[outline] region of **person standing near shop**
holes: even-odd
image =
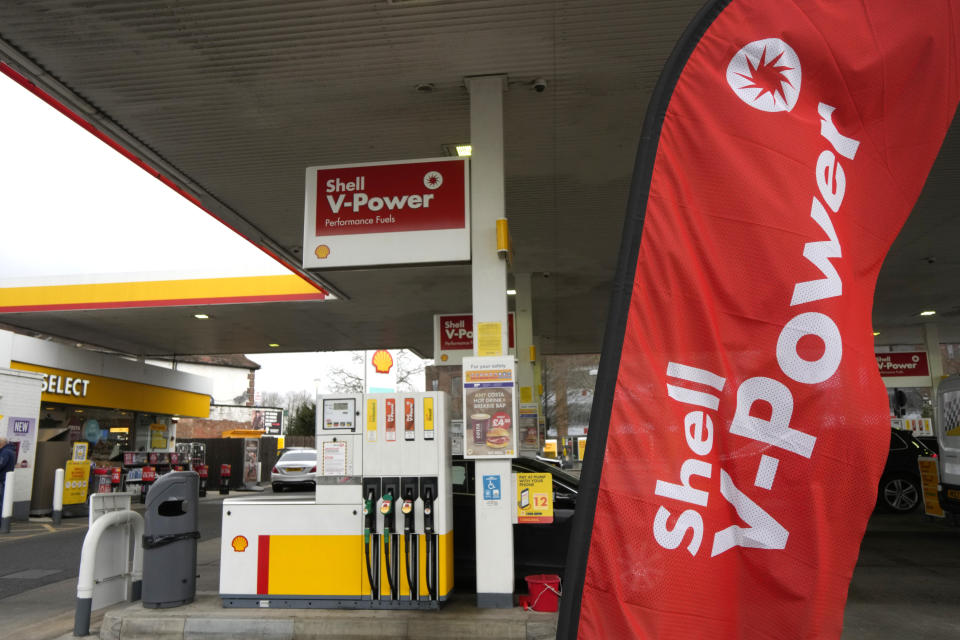
[[[17,458],[17,446],[14,442],[9,442],[6,438],[0,437],[0,505],[2,505],[2,498],[5,487],[6,473],[15,469]]]

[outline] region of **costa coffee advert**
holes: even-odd
[[[517,449],[515,378],[513,357],[471,357],[463,359],[464,409],[464,457],[471,458],[515,457]]]

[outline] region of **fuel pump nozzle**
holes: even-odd
[[[379,582],[378,578],[379,572],[374,573],[371,558],[371,536],[373,540],[374,549],[377,549],[375,530],[376,520],[376,513],[374,508],[375,496],[375,490],[370,488],[364,501],[363,512],[365,525],[364,528],[364,542],[366,567],[369,581],[371,588],[371,595],[373,599],[377,599],[379,592]],[[375,563],[379,566],[379,560]]]
[[[394,567],[392,550],[393,544],[391,532],[394,516],[394,498],[391,490],[387,490],[383,495],[380,510],[383,516],[384,528],[384,548],[387,571],[387,578],[392,600],[397,598],[397,590],[396,581],[393,568]]]
[[[434,504],[435,496],[433,487],[429,485],[424,488],[423,501],[424,499],[424,533],[426,537],[427,565],[427,585],[430,598],[434,600],[437,599],[437,560],[436,537],[434,534]]]
[[[406,551],[404,559],[406,568],[406,576],[411,600],[418,600],[418,588],[417,569],[418,565],[417,538],[415,534],[414,491],[409,485],[404,491],[403,501],[401,507],[403,518],[404,542]]]

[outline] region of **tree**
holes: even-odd
[[[297,436],[311,436],[315,434],[316,404],[312,401],[308,400],[298,405],[292,414],[292,418],[288,423],[286,435]]]
[[[351,355],[351,365],[347,367],[338,367],[331,370],[327,380],[327,385],[333,393],[363,393],[365,384],[365,374],[366,360],[370,352],[364,351],[353,351]],[[424,372],[423,361],[418,359],[409,350],[400,350],[396,352],[394,365],[397,369],[397,390],[402,391],[415,391],[414,377]]]
[[[259,401],[258,406],[269,407],[277,407],[286,408],[284,394],[273,391],[262,393],[260,403]]]

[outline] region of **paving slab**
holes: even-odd
[[[198,592],[196,600],[192,604],[170,609],[146,609],[139,603],[115,607],[105,613],[100,628],[100,640],[195,640],[228,639],[319,640],[323,638],[342,638],[354,640],[380,640],[384,637],[435,640],[476,638],[514,640],[538,640],[555,637],[557,613],[526,611],[519,607],[511,609],[476,609],[474,595],[455,597],[438,611],[333,610],[313,609],[257,609],[255,615],[222,606],[217,592]]]

